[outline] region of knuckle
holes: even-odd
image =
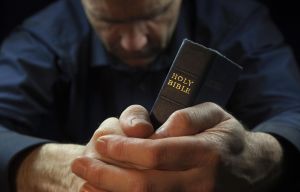
[[[202,104],[202,108],[204,109],[205,113],[204,113],[206,117],[208,122],[211,122],[208,124],[217,124],[222,122],[231,118],[231,116],[218,105],[214,103],[210,102],[207,102]]]
[[[165,164],[167,160],[167,151],[164,146],[155,145],[149,150],[148,167],[153,169],[162,167]]]
[[[93,182],[102,181],[104,176],[104,174],[102,168],[94,164],[95,165],[91,165],[89,169],[87,169],[86,174],[87,178],[93,183]]]
[[[221,113],[219,112],[223,111],[221,107],[215,103],[211,102],[206,102],[200,105],[200,106],[208,111],[210,111],[212,113]]]
[[[92,182],[95,180],[100,179],[102,178],[102,174],[101,174],[102,172],[98,169],[100,168],[92,164],[91,164],[89,165],[79,173],[80,178],[81,178],[87,181]]]
[[[213,115],[218,116],[220,116],[220,114],[223,114],[223,111],[221,107],[214,103],[210,102],[207,102],[203,104],[203,108],[207,110],[207,111]]]
[[[144,176],[140,175],[131,180],[132,181],[131,184],[131,192],[153,192],[154,190],[153,184],[150,182],[149,178],[148,178]]]
[[[230,129],[230,134],[228,134],[227,143],[229,149],[232,153],[237,154],[241,153],[244,149],[245,144],[246,140],[245,138],[246,132],[239,123],[235,125],[233,125]]]
[[[172,120],[176,122],[175,126],[176,125],[181,125],[178,127],[189,127],[191,123],[191,119],[189,114],[185,111],[187,110],[182,109],[182,110],[175,111],[171,116]]]
[[[214,109],[219,108],[217,109],[222,108],[220,106],[215,103],[211,102],[205,102],[200,105],[204,106],[208,108],[213,108],[211,109],[216,108]]]
[[[149,151],[149,153],[148,163],[146,164],[148,164],[148,168],[157,168],[159,165],[159,154],[158,156],[159,152],[156,150],[153,150]]]
[[[113,121],[114,122],[118,121],[119,120],[115,117],[110,117],[106,119],[102,122],[94,133],[93,136],[94,138],[98,138],[99,137],[107,134],[111,132],[111,127],[110,127]]]
[[[119,121],[118,120],[118,118],[114,117],[110,117],[106,119],[102,122],[97,130],[98,131],[99,130],[100,132],[102,128],[103,130],[106,126],[107,127],[108,124],[109,126],[111,122]]]
[[[113,142],[113,144],[108,144],[108,146],[107,150],[113,153],[110,154],[114,154],[114,156],[118,157],[122,157],[126,156],[127,152],[127,146],[126,148],[128,141],[120,140],[115,141],[117,142]]]
[[[135,111],[144,110],[146,109],[142,106],[137,104],[135,104],[130,106],[127,108],[127,109]]]
[[[135,104],[136,105],[132,105],[126,108],[121,115],[122,118],[130,117],[130,116],[139,114],[143,114],[147,112],[147,111],[143,106]]]

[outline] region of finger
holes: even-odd
[[[226,112],[219,106],[213,103],[208,102],[201,104],[191,107],[190,107],[174,112],[168,119],[155,133],[151,138],[156,139],[161,138],[192,135],[200,133],[205,130],[211,128],[228,119],[232,116]]]
[[[98,139],[96,146],[97,152],[107,159],[112,159],[113,161],[122,162],[135,167],[142,167],[148,169],[175,170],[184,170],[206,161],[209,158],[218,158],[218,153],[211,147],[209,143],[202,142],[201,138],[188,136],[184,137],[175,137],[155,140],[147,139],[131,138],[125,137],[108,135],[110,136],[104,136]]]
[[[100,189],[97,188],[92,185],[91,185],[87,183],[85,183],[80,190],[80,192],[108,192],[108,191]]]
[[[99,154],[95,153],[95,147],[94,147],[98,138],[104,135],[114,134],[123,135],[125,135],[124,134],[120,126],[119,120],[117,118],[111,117],[102,122],[100,126],[98,128],[94,133],[91,139],[87,145],[87,147],[85,151],[85,155],[99,159],[101,158]]]
[[[184,171],[170,171],[148,170],[141,170],[125,169],[102,163],[94,159],[88,158],[81,158],[76,160],[79,167],[72,166],[72,169],[75,174],[87,181],[88,185],[92,186],[92,189],[100,189],[106,191],[120,192],[129,191],[153,191],[157,192],[174,191],[212,191],[212,186],[215,174],[215,167],[211,166],[205,166]]]
[[[109,163],[112,164],[124,167],[130,167],[130,166],[125,164],[122,162],[113,161],[113,160],[103,157],[95,150],[95,146],[99,137],[106,135],[121,135],[125,136],[125,134],[122,129],[120,123],[119,119],[112,117],[103,121],[97,130],[95,131],[93,136],[91,140],[87,145],[87,149],[90,149],[85,151],[85,156],[101,160]]]
[[[131,191],[128,189],[132,188],[131,184],[137,176],[136,171],[128,169],[121,168],[98,161],[92,158],[83,157],[75,160],[72,164],[72,170],[76,175],[80,177],[86,181],[95,188],[104,190],[117,192],[120,191]],[[117,180],[117,185],[116,183]]]
[[[150,136],[154,131],[151,123],[149,117],[147,110],[143,107],[139,105],[132,105],[123,111],[123,112],[120,117],[120,122],[123,130],[126,135],[130,137],[145,138]]]
[[[93,138],[97,139],[99,137],[105,135],[113,134],[120,135],[125,135],[125,134],[122,129],[120,123],[119,119],[118,119],[114,117],[111,117],[103,121],[95,132],[93,136]]]

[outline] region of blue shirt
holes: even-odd
[[[87,21],[79,0],[61,0],[26,21],[22,26],[18,27],[2,45],[0,55],[0,180],[2,190],[8,191],[8,178],[12,175],[9,170],[17,156],[27,149],[50,140],[59,142],[85,144],[98,126],[106,117],[117,116],[128,106],[132,104],[140,104],[150,109],[155,99],[177,51],[183,39],[187,38],[219,51],[237,63],[243,66],[244,70],[228,103],[226,109],[251,130],[267,132],[283,138],[300,150],[300,81],[299,74],[294,57],[291,50],[285,43],[283,38],[271,21],[266,10],[254,1],[210,0],[194,0],[184,1],[176,30],[169,46],[147,70],[130,68],[115,58],[107,52]]]

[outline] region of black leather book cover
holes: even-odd
[[[158,128],[174,111],[205,102],[213,102],[223,107],[225,106],[231,94],[239,75],[242,70],[242,67],[233,62],[218,52],[214,50],[193,42],[189,40],[185,39],[180,47],[162,87],[150,113],[151,120],[155,128]]]

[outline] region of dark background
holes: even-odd
[[[298,61],[300,61],[300,27],[296,25],[298,25],[300,17],[300,11],[296,4],[297,0],[259,0],[264,3],[269,7],[271,16],[280,29],[284,35],[287,41],[293,48]],[[8,35],[16,25],[20,24],[23,20],[49,4],[57,0],[0,0],[0,43],[4,37]]]
[[[0,42],[11,32],[16,25],[20,24],[23,20],[46,6],[52,2],[57,1],[55,0],[0,0]]]
[[[271,16],[283,34],[286,39],[286,40],[292,47],[294,49],[295,55],[298,61],[300,67],[300,12],[300,6],[296,5],[297,3],[298,5],[297,0],[259,0],[262,2],[269,8]]]

